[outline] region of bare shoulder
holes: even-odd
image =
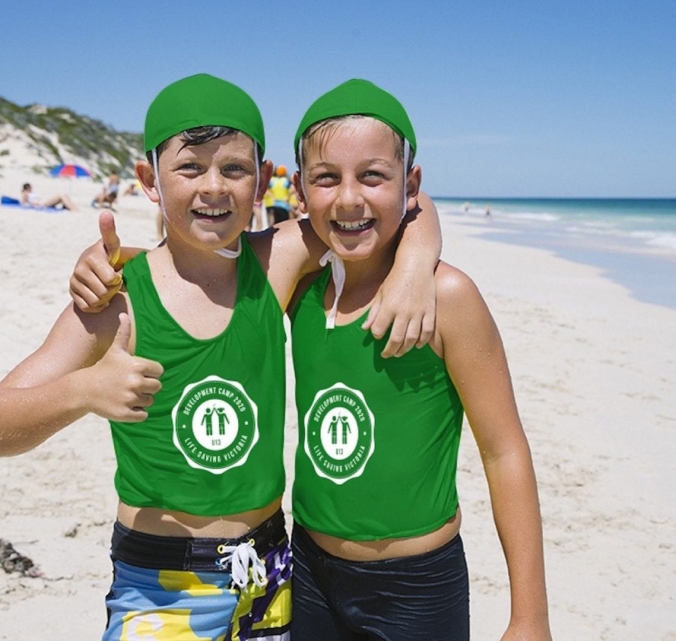
[[[249,232],[247,236],[261,264],[273,261],[273,268],[278,263],[284,264],[288,262],[304,262],[311,256],[317,256],[325,247],[312,228],[309,220],[305,219],[290,220],[275,224],[274,226],[259,232]]]
[[[435,275],[437,290],[437,332],[444,343],[456,339],[476,339],[482,336],[493,335],[496,330],[493,319],[482,295],[473,280],[464,272],[440,260]]]
[[[435,279],[437,290],[437,301],[438,305],[455,304],[464,302],[469,303],[474,299],[479,299],[483,300],[479,291],[473,280],[463,271],[447,263],[439,261],[435,274]]]
[[[313,230],[307,219],[286,221],[264,231],[249,234],[248,238],[269,281],[284,310],[301,277],[319,268],[319,259],[326,250],[325,246]]]
[[[322,274],[322,270],[320,269],[304,276],[298,283],[288,306],[288,312],[291,314],[301,297],[314,281]]]

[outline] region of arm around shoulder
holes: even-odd
[[[442,238],[437,210],[431,199],[425,193],[419,192],[409,199],[409,208],[402,224],[401,235],[392,269],[380,289],[363,327],[371,330],[375,337],[381,337],[392,326],[388,342],[382,354],[385,357],[403,355],[415,345],[421,347],[429,342],[434,332],[436,296],[434,273],[441,252]]]
[[[286,310],[297,285],[304,276],[320,269],[320,260],[327,250],[326,246],[317,235],[307,219],[285,221],[263,231],[249,235],[251,244],[280,304],[282,311]]]

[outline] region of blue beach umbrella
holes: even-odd
[[[91,177],[91,173],[83,167],[75,164],[61,164],[50,170],[50,175],[56,177]]]

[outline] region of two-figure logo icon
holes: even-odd
[[[226,380],[216,376],[209,376],[201,381],[187,386],[172,412],[174,445],[182,452],[188,463],[192,467],[206,470],[214,474],[221,474],[234,467],[244,464],[259,437],[258,426],[258,410],[256,405],[239,383]]]
[[[375,419],[362,393],[337,382],[332,387],[319,391],[304,418],[305,430],[304,448],[318,475],[339,484],[361,475],[375,448]]]

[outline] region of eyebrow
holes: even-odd
[[[358,166],[366,166],[374,164],[382,164],[390,168],[393,168],[395,164],[392,159],[388,159],[380,157],[374,157],[372,158],[364,159],[358,163]],[[305,165],[305,170],[310,171],[319,168],[335,167],[337,163],[321,160],[310,165]]]

